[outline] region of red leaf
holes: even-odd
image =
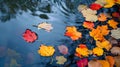
[[[38,37],[36,33],[31,31],[30,29],[26,29],[26,30],[23,34],[23,39],[28,42],[31,43],[35,41],[35,39],[36,41]]]
[[[86,67],[88,64],[88,59],[87,58],[83,58],[85,59],[79,60],[77,62],[77,66],[80,67]]]
[[[93,10],[98,10],[103,7],[99,4],[94,3],[90,5],[90,8]]]
[[[112,16],[115,17],[119,18],[120,16],[120,14],[117,12],[112,13]]]

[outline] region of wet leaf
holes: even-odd
[[[115,56],[114,59],[115,59],[115,63],[116,67],[120,67],[120,56]]]
[[[29,43],[31,43],[38,39],[38,38],[37,34],[29,29],[25,29],[27,30],[23,33],[23,39]]]
[[[56,56],[57,64],[64,64],[67,60],[64,56]]]
[[[82,59],[77,61],[77,67],[86,67],[88,64],[88,59],[86,58]]]
[[[38,29],[44,29],[48,32],[49,32],[53,29],[52,25],[46,22],[42,22],[44,23],[40,23],[38,26]]]
[[[40,14],[40,16],[39,17],[43,19],[49,19],[49,17],[45,14]]]
[[[88,67],[102,67],[102,64],[97,60],[90,60],[88,63]]]
[[[110,63],[110,67],[114,67],[115,62],[114,57],[110,56],[106,56],[106,60]]]
[[[68,54],[68,50],[67,46],[63,45],[59,45],[61,46],[58,46],[58,48],[60,52],[61,53],[65,55]]]
[[[110,36],[109,41],[112,45],[117,45],[118,43],[118,42],[115,38],[111,37]]]
[[[111,36],[117,39],[120,39],[120,28],[116,28],[118,29],[111,30]]]
[[[76,56],[80,57],[81,59],[82,56],[87,57],[89,55],[89,51],[86,45],[84,44],[80,44],[76,49]]]
[[[103,7],[101,5],[96,3],[93,3],[90,5],[90,9],[94,10],[98,10]]]
[[[110,67],[110,65],[108,61],[104,60],[98,60],[102,65],[102,67]]]
[[[120,17],[120,13],[116,12],[114,12],[113,11],[112,16],[115,17],[119,18]]]
[[[67,36],[71,38],[73,40],[77,40],[82,37],[82,33],[77,31],[77,28],[74,26],[68,26],[66,29],[65,36]]]
[[[53,46],[47,46],[43,44],[40,46],[40,50],[39,48],[38,53],[42,56],[52,56],[54,54],[55,50]]]
[[[104,6],[106,2],[104,1],[106,0],[96,0],[95,3],[100,4],[102,6]]]
[[[107,16],[103,13],[102,13],[98,16],[98,20],[103,22],[107,20]]]
[[[10,67],[19,67],[20,65],[20,63],[19,65],[15,59],[11,59],[10,63]]]
[[[105,0],[106,4],[105,4],[104,8],[111,8],[114,4],[115,6],[115,0]]]
[[[85,21],[83,24],[84,27],[89,29],[93,29],[94,25],[94,23],[93,22],[89,22]]]
[[[103,50],[102,48],[96,47],[94,48],[93,49],[93,54],[98,56],[102,56],[104,51]]]
[[[112,49],[110,50],[112,54],[119,55],[120,55],[120,47],[112,47]]]
[[[108,22],[109,26],[110,26],[115,29],[116,27],[117,29],[118,22],[117,22],[113,20],[109,20]]]

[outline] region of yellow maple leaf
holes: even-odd
[[[49,46],[41,45],[39,51],[38,49],[38,53],[42,56],[52,56],[54,54],[55,50],[53,46]]]
[[[103,55],[103,51],[104,52],[102,48],[96,47],[94,48],[93,49],[93,54],[98,55],[96,56],[100,56]]]
[[[116,27],[117,29],[118,22],[117,22],[113,20],[109,20],[108,22],[109,26],[110,26],[115,29]]]

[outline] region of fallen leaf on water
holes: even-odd
[[[58,46],[58,48],[60,52],[61,53],[65,55],[68,54],[68,50],[67,46],[63,45],[59,45],[61,46]]]
[[[44,23],[41,23],[38,25],[38,29],[44,29],[48,32],[50,32],[53,28],[51,24],[46,22],[42,22]]]
[[[119,18],[120,17],[120,13],[116,12],[114,12],[113,11],[112,16],[115,17]]]
[[[106,60],[110,63],[110,67],[114,67],[115,62],[114,57],[110,56],[106,56]]]
[[[110,67],[110,65],[108,61],[106,60],[98,60],[102,65],[102,67]]]
[[[94,23],[92,22],[85,21],[84,23],[83,21],[83,25],[85,28],[92,29],[93,29],[94,25]]]
[[[84,44],[80,44],[76,49],[76,54],[75,55],[81,58],[82,56],[87,57],[89,55],[89,51],[86,45]]]
[[[117,29],[118,22],[117,22],[113,20],[109,20],[108,22],[109,26],[110,26],[115,29],[116,27]]]
[[[65,37],[66,36],[67,36],[71,38],[73,40],[77,40],[82,37],[82,33],[77,31],[77,28],[74,26],[70,26],[66,27]]]
[[[23,39],[29,43],[31,43],[38,39],[38,38],[37,34],[29,29],[25,29],[27,30],[23,33]]]
[[[56,56],[57,64],[64,64],[67,60],[64,56]]]
[[[98,20],[103,22],[107,20],[107,16],[103,13],[102,13],[98,16]]]
[[[88,63],[88,67],[102,67],[102,64],[97,60],[90,60]]]
[[[112,54],[119,55],[120,55],[120,47],[112,47],[112,49],[110,50]]]
[[[111,36],[117,39],[120,39],[120,28],[116,28],[118,29],[111,30]]]
[[[52,56],[54,54],[55,50],[53,46],[47,46],[43,44],[40,46],[40,50],[39,48],[38,53],[42,56]]]
[[[104,51],[103,50],[102,48],[96,47],[94,48],[93,49],[93,54],[98,56],[102,56]]]
[[[114,59],[115,59],[115,63],[116,67],[120,67],[120,56],[115,56]]]
[[[90,9],[94,10],[98,10],[103,7],[101,5],[96,3],[93,3],[90,5]]]
[[[77,61],[77,66],[80,67],[86,67],[88,64],[88,59],[86,58],[82,59]]]

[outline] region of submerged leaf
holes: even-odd
[[[74,26],[70,26],[66,28],[65,36],[67,36],[71,38],[73,40],[77,40],[82,37],[82,33],[77,31],[77,28]]]
[[[111,53],[116,55],[120,55],[120,47],[113,47],[112,46]]]
[[[52,25],[46,22],[42,22],[44,23],[40,23],[38,26],[38,29],[44,29],[48,32],[49,32],[53,29]]]
[[[40,50],[39,48],[38,53],[42,56],[52,56],[54,54],[55,50],[53,46],[46,46],[42,44],[40,47]]]
[[[67,60],[64,56],[56,56],[57,64],[64,64]]]
[[[114,30],[111,30],[111,36],[117,39],[120,39],[120,28],[118,28]]]
[[[60,52],[61,53],[65,55],[68,54],[68,49],[65,45],[61,45],[59,46],[58,47],[58,48]]]
[[[80,67],[86,67],[88,64],[88,59],[86,58],[82,59],[77,61],[77,66]]]
[[[31,43],[38,39],[38,38],[37,34],[29,29],[25,29],[27,30],[23,33],[23,39],[28,42]]]

